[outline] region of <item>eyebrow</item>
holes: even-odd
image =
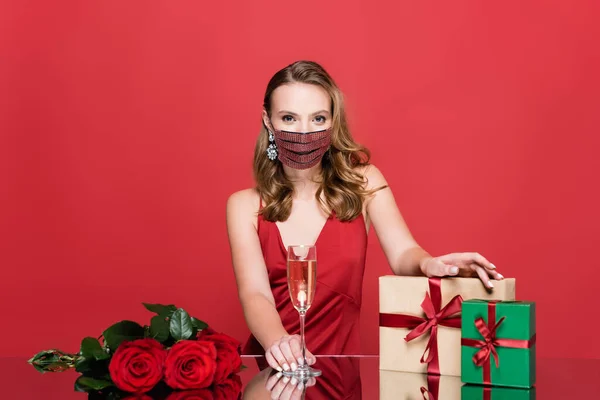
[[[289,114],[295,116],[299,116],[298,114],[290,111],[284,110],[282,110],[277,113],[279,114]],[[330,112],[326,110],[321,110],[311,114],[311,115],[324,114],[330,114]]]

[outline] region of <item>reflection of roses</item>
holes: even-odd
[[[241,343],[234,338],[231,337],[222,333],[218,333],[210,328],[207,328],[199,333],[198,339],[213,342],[215,345],[217,352],[217,365],[214,380],[215,384],[223,383],[231,374],[239,372],[242,364],[240,353]]]
[[[121,390],[132,393],[145,393],[154,387],[163,378],[163,366],[166,356],[166,352],[161,344],[154,339],[149,338],[123,342],[117,349],[111,359],[109,366],[109,370],[112,381]]]
[[[229,400],[238,399],[241,393],[242,387],[242,383],[241,378],[237,375],[232,375],[231,377],[215,387],[214,390],[214,400]]]
[[[175,391],[169,394],[166,400],[212,400],[214,399],[212,391],[207,389],[197,389],[195,390],[179,391]]]
[[[170,387],[174,389],[200,389],[208,387],[212,384],[215,374],[217,363],[216,364],[217,353],[216,348],[214,343],[202,340],[182,340],[173,345],[169,351],[165,363],[165,383]]]

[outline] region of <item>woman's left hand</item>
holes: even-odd
[[[496,267],[484,257],[478,253],[467,252],[465,253],[453,253],[437,257],[427,257],[421,261],[421,269],[425,276],[430,277],[456,276],[469,277],[478,276],[486,287],[493,288],[493,284],[490,280],[490,277],[497,280],[505,279],[501,274],[497,272]]]

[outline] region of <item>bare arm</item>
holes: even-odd
[[[251,190],[247,190],[234,193],[227,201],[227,227],[235,277],[238,289],[238,293],[246,322],[250,330],[264,349],[268,348],[277,340],[287,334],[281,322],[270,287],[266,268],[256,228],[256,211],[259,207],[256,195]]]
[[[416,242],[409,230],[396,204],[391,188],[387,187],[376,192],[366,203],[367,214],[372,222],[392,270],[397,275],[454,276],[478,276],[487,287],[492,288],[493,284],[490,280],[490,276],[495,279],[502,280],[503,276],[496,271],[496,267],[480,254],[475,252],[453,253],[438,257],[432,257]],[[372,189],[388,185],[382,173],[375,166],[369,165],[363,172],[367,180],[367,188]]]
[[[234,271],[238,289],[238,294],[243,310],[246,322],[251,332],[265,350],[265,357],[270,366],[279,370],[295,370],[298,364],[303,364],[299,335],[289,335],[281,322],[272,293],[256,227],[257,216],[256,212],[259,206],[258,195],[252,190],[246,190],[235,193],[227,201],[227,226]],[[308,364],[313,364],[316,360],[310,351],[306,351],[306,357]]]
[[[372,223],[389,264],[395,275],[425,275],[421,267],[425,260],[431,257],[425,250],[421,248],[413,237],[398,208],[391,189],[387,187],[374,193],[372,197],[367,200],[366,206],[367,214]],[[372,189],[387,185],[385,178],[375,166],[369,165],[363,172],[368,181],[367,188]]]

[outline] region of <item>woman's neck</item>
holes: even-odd
[[[316,191],[320,185],[322,169],[321,165],[319,164],[311,168],[304,170],[300,170],[289,168],[285,165],[284,168],[285,174],[292,183],[294,188],[294,198],[308,200],[313,198]]]

